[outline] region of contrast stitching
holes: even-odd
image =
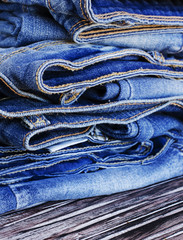
[[[85,133],[92,127],[90,126],[88,127],[83,131],[76,133],[69,134],[55,137],[44,141],[36,144],[30,145],[32,147],[39,146],[40,144],[44,144],[46,143],[60,138],[60,139],[65,137],[74,136]],[[27,136],[32,134],[32,132],[27,133],[24,137],[23,141],[23,145],[25,148],[25,143]],[[57,126],[59,124],[53,124],[55,125],[51,125],[53,126]],[[54,128],[53,130],[55,130]]]
[[[155,27],[145,28],[138,30],[136,28],[128,29],[106,29],[102,31],[100,30],[79,33],[81,34],[78,35],[85,39],[90,38],[91,38],[92,35],[92,38],[99,36],[105,36],[107,35],[108,37],[108,34],[113,35],[120,33],[128,33],[141,32],[157,30],[162,30],[169,29],[167,30],[174,29],[183,29],[183,27],[171,26],[173,27]],[[112,32],[109,31],[114,31]],[[105,32],[103,33],[100,32]],[[98,32],[98,36],[97,34]],[[96,34],[93,34],[94,33]]]
[[[74,30],[72,34],[72,38],[73,36],[77,30],[87,25],[91,25],[90,24],[89,22],[85,22],[85,23],[79,26],[75,29]],[[86,21],[86,20],[85,19],[85,21]]]
[[[68,107],[60,107],[62,108],[57,107],[55,108],[49,108],[49,109],[47,108],[31,110],[31,109],[27,111],[15,112],[9,112],[12,114],[16,113],[17,114],[27,113],[32,112],[38,111],[55,110],[61,110],[68,109]],[[139,105],[148,105],[160,103],[162,101],[158,100],[160,101],[146,102],[140,102],[126,103],[122,103],[117,106],[122,106]],[[74,109],[78,109],[83,108],[83,106],[78,106],[80,107],[69,107],[70,110]],[[88,106],[84,106],[84,107],[91,108],[98,106],[99,105],[86,105]],[[100,104],[100,106],[104,106],[109,104],[110,103],[106,103],[104,104]],[[8,117],[4,114],[0,113],[0,115],[6,117],[4,118]],[[179,105],[181,104],[175,104],[178,106],[182,108],[183,106]],[[183,100],[179,98],[178,98],[177,100]],[[166,103],[166,102],[165,100],[162,104]],[[173,106],[173,103],[169,103],[172,104]]]
[[[143,72],[145,73],[147,71],[154,71],[154,69],[138,69],[134,70],[130,70],[125,72],[114,72],[110,74],[104,75],[101,76],[90,80],[85,80],[79,83],[93,83],[98,81],[104,78],[109,78],[113,76],[128,75],[126,74],[133,73]],[[47,87],[49,89],[54,89],[61,88],[73,85],[73,83],[69,83],[56,86],[49,86],[44,83],[42,84]],[[36,77],[36,82],[38,89],[42,92],[46,93],[48,92],[41,88],[40,88],[38,80],[38,71]],[[156,69],[156,71],[161,72],[168,73],[172,73],[172,74],[176,72],[176,71],[165,70],[161,69],[162,70]],[[59,66],[64,68],[66,67],[61,64],[56,64],[53,66]],[[162,64],[165,66],[169,66],[169,64]],[[179,67],[181,66],[175,65],[175,67]],[[183,74],[183,72],[179,72],[179,74]],[[156,76],[158,74],[157,72]],[[153,75],[155,75],[154,73]],[[112,79],[111,81],[113,81]]]
[[[80,0],[80,8],[82,12],[83,16],[83,17],[87,19],[87,15],[86,17],[84,10],[83,9],[82,3],[82,0]]]
[[[121,143],[115,143],[111,144],[107,143],[99,145],[93,146],[92,148],[92,146],[80,148],[75,148],[68,151],[68,149],[66,150],[64,149],[57,152],[63,154],[66,152],[68,152],[68,153],[82,150],[83,152],[83,150],[94,149],[94,150],[99,148],[106,147],[120,147],[124,145],[132,144],[132,142],[123,142]],[[28,153],[24,153],[20,154],[15,154],[4,157],[2,157],[0,158],[1,160],[8,159],[14,157],[19,157],[26,156],[27,154]],[[30,156],[34,155],[33,156],[33,157],[36,156],[47,156],[51,154],[49,153],[44,153],[38,154],[34,153],[30,153]],[[6,164],[8,163],[4,163],[0,162],[0,164]],[[32,160],[35,161],[42,161],[40,160]],[[54,158],[54,156],[50,156],[53,158]],[[27,155],[29,156],[29,154]],[[102,150],[103,152],[103,149]]]
[[[9,85],[8,84],[1,76],[0,79],[12,92],[13,92],[18,95],[22,97],[24,97],[31,98],[29,96],[22,94],[16,91]]]
[[[93,119],[76,122],[68,123],[67,122],[61,123],[59,124],[66,124],[70,125],[79,124],[87,122],[87,123],[90,122],[94,121],[107,120],[120,121],[129,120],[134,118],[145,113],[158,107],[162,105],[161,103],[160,105],[152,107],[152,108],[145,110],[144,111],[132,116],[128,118],[119,119],[111,118],[102,118],[104,117],[97,119]],[[38,144],[31,145],[29,145],[33,147],[44,143],[49,142],[56,139],[65,137],[72,136],[85,133],[86,132],[90,129],[91,126],[90,125],[87,129],[82,132],[78,133],[65,135],[56,137],[42,142]],[[33,132],[31,132],[27,133],[24,137],[23,142],[24,147],[25,145],[25,141],[27,136],[31,134]],[[57,126],[59,123],[55,124],[52,126]]]
[[[25,47],[18,50],[17,50],[5,55],[4,58],[3,57],[1,61],[0,59],[0,64],[6,60],[14,55],[19,54],[25,52],[29,50],[38,50],[42,48],[46,47],[50,45],[62,44],[66,42],[63,41],[53,41],[55,42],[43,43],[38,45],[30,48],[29,47]]]
[[[73,161],[79,159],[79,157],[77,158],[69,159],[65,160],[61,160],[57,162],[53,162],[55,163],[40,166],[36,166],[31,168],[24,169],[13,172],[12,172],[1,174],[0,175],[1,176],[9,175],[18,173],[23,172],[30,170],[38,169],[42,168],[46,168],[51,167],[60,163],[68,161]],[[10,169],[12,168],[3,168],[5,169],[1,169],[1,171]]]
[[[49,9],[54,12],[56,11],[52,8],[50,0],[47,0]]]
[[[99,19],[103,19],[107,18],[112,17],[123,15],[131,16],[133,17],[137,17],[143,19],[150,19],[150,21],[152,17],[152,20],[162,20],[167,19],[169,21],[177,21],[177,20],[182,22],[183,20],[183,18],[179,16],[163,16],[157,15],[159,16],[153,15],[149,15],[137,14],[133,14],[123,11],[116,11],[114,12],[102,14],[95,14]]]
[[[75,99],[76,99],[79,94],[80,96],[80,92],[76,93],[74,93],[71,98],[70,98],[67,100],[65,100],[66,105],[67,104],[71,102]]]
[[[75,26],[84,21],[85,23],[86,21],[87,20],[83,19],[81,20],[76,23],[70,28],[69,33],[70,33]]]

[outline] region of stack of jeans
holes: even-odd
[[[183,3],[178,0],[174,1],[146,0],[96,0],[5,0],[0,2],[0,161],[0,213],[15,209],[30,207],[47,201],[82,198],[114,193],[139,188],[178,176],[182,175],[183,171],[183,43]]]

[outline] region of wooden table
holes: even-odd
[[[183,176],[141,189],[119,193],[108,196],[95,197],[86,199],[52,202],[44,204],[24,210],[10,212],[2,215],[0,219],[0,240],[43,240],[41,239],[49,240],[56,239],[71,240],[85,239],[99,240],[97,239],[107,240],[111,239],[114,240],[118,239],[142,240],[140,239],[153,240],[163,239],[170,240],[183,240]]]

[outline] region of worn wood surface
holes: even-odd
[[[108,196],[97,197],[79,200],[62,201],[43,204],[39,206],[24,210],[7,213],[0,216],[0,240],[49,240],[61,239],[66,240],[89,239],[96,240],[100,239],[105,240],[113,239],[126,240],[139,240],[143,239],[150,240],[156,240],[160,239],[169,240],[183,240],[183,177],[179,177],[168,181],[140,189],[116,194]]]

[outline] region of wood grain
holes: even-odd
[[[55,240],[59,239],[68,240],[86,239],[96,240],[100,239],[105,240],[116,239],[123,240],[139,240],[143,239],[150,240],[166,239],[167,240],[183,240],[183,176],[173,179],[141,189],[106,196],[96,197],[79,200],[72,200],[46,203],[29,209],[7,213],[1,216],[0,221],[0,239],[3,240],[9,239],[14,240]]]

